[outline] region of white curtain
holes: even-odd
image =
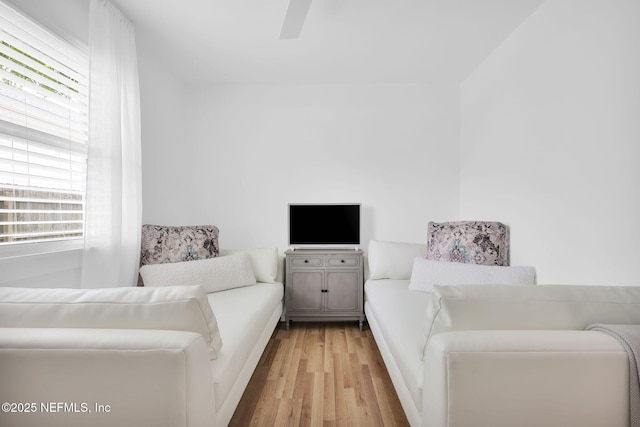
[[[136,284],[139,259],[142,205],[141,196],[141,142],[139,86],[134,27],[108,0],[90,0],[90,88],[89,111],[89,148],[87,178],[85,229],[85,249],[83,259],[82,288],[132,286]]]

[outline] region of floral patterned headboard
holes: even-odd
[[[507,226],[499,222],[471,221],[458,221],[460,222],[428,223],[427,259],[434,260],[500,266],[509,266],[509,230]]]
[[[140,265],[180,262],[217,257],[219,253],[218,237],[220,232],[217,227],[211,225],[195,226],[162,226],[144,224],[142,228]],[[143,285],[140,277],[137,285]]]

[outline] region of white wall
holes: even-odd
[[[266,246],[287,249],[287,203],[292,202],[361,202],[363,207],[362,247],[371,239],[425,242],[427,221],[453,218],[458,212],[458,163],[459,113],[457,86],[391,85],[220,85],[188,90],[187,130],[180,137],[143,134],[144,178],[144,222],[160,224],[214,224],[220,228],[220,245],[227,248]],[[147,110],[143,130],[151,123],[164,129],[163,117],[151,118]],[[156,190],[151,189],[156,182],[163,183]]]
[[[143,223],[153,223],[160,219],[165,211],[182,210],[175,205],[176,196],[175,192],[182,193],[180,186],[184,180],[175,174],[175,165],[183,164],[191,155],[185,147],[185,142],[191,138],[185,118],[189,115],[186,90],[181,77],[174,74],[167,66],[167,57],[157,50],[156,44],[142,35],[137,35],[138,64],[140,77],[142,164]]]
[[[548,0],[493,53],[461,86],[461,175],[460,217],[499,220],[511,225],[512,264],[536,265],[540,283],[640,284],[640,169],[637,164],[640,157],[640,3],[636,0]]]

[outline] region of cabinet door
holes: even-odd
[[[323,271],[292,271],[290,275],[290,283],[286,290],[291,293],[288,301],[291,305],[288,311],[297,311],[322,310],[323,296]]]
[[[359,271],[355,270],[347,271],[335,271],[331,270],[327,272],[327,278],[326,307],[327,311],[356,311],[360,309],[359,301],[361,293],[359,289],[360,285],[360,276]]]

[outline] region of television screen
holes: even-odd
[[[360,245],[360,204],[289,204],[289,244],[293,246],[318,245]]]

